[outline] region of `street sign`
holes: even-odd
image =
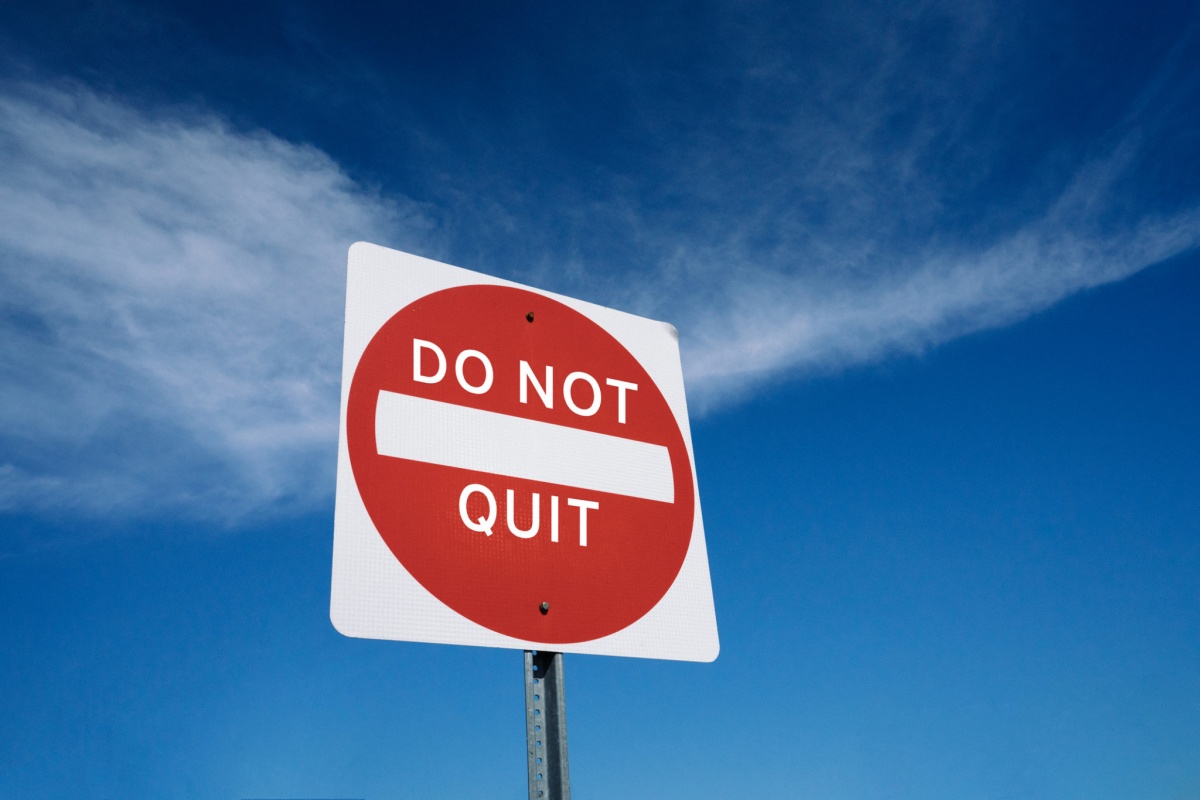
[[[669,325],[360,242],[349,253],[331,612],[332,622],[341,633],[358,637],[701,661],[713,661],[719,648],[676,333]]]

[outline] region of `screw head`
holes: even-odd
[[[526,318],[527,322],[532,323],[534,320],[534,312],[531,311],[526,314]]]
[[[548,612],[550,607],[549,602],[543,601],[539,607],[540,612],[545,616]]]

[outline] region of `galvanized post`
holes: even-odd
[[[524,651],[529,800],[569,800],[570,796],[562,654],[542,651]]]

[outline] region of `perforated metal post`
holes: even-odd
[[[530,800],[569,800],[570,796],[562,654],[542,651],[524,651],[529,795]]]

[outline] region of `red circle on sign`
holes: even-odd
[[[476,285],[447,289],[425,296],[402,309],[376,332],[358,363],[349,392],[346,427],[351,466],[363,503],[381,537],[401,564],[433,596],[471,621],[507,636],[543,643],[575,643],[604,637],[631,625],[654,607],[672,585],[686,556],[694,524],[694,490],[690,460],[677,422],[667,402],[644,368],[616,339],[588,317],[553,299],[518,288]],[[669,502],[379,454],[375,416],[383,392],[444,404],[482,410],[659,446],[669,454],[673,499]],[[526,383],[526,402],[521,402],[521,361],[542,385],[549,367],[552,371],[550,408],[533,385]],[[463,492],[472,485],[487,487],[496,502],[492,535],[468,527],[465,520],[489,516],[489,502],[484,492]],[[452,432],[438,447],[469,452],[476,437],[466,430]],[[418,348],[421,382],[414,378],[414,339],[432,343],[445,357],[441,377],[436,353],[430,347]],[[551,539],[552,506],[558,505],[557,542]],[[533,493],[538,495],[539,527],[533,535]],[[510,490],[514,525],[523,535],[513,534],[507,522]],[[624,394],[624,422],[620,421],[620,394]],[[609,378],[637,389],[609,385]]]

